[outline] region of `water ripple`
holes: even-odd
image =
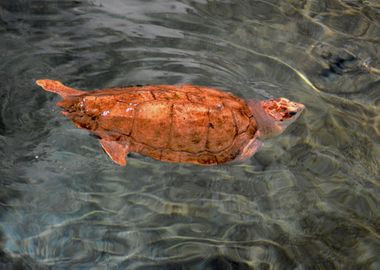
[[[171,0],[142,2],[133,0],[40,2],[16,1],[0,2],[0,173],[0,268],[19,265],[36,269],[175,269],[376,269],[380,264],[379,182],[380,152],[379,69],[378,48],[380,28],[378,6],[375,1],[278,1],[274,0],[238,1]],[[300,119],[281,136],[266,141],[261,151],[244,163],[209,167],[163,163],[135,154],[130,155],[127,168],[116,167],[103,152],[96,139],[83,130],[76,129],[55,107],[56,96],[41,91],[33,82],[40,77],[59,79],[72,86],[89,90],[120,85],[191,83],[219,87],[247,99],[284,96],[304,103],[307,108]]]

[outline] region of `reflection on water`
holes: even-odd
[[[334,0],[312,1],[243,1],[170,0],[160,1],[113,0],[105,1],[9,1],[0,1],[0,174],[0,269],[44,269],[52,266],[56,269],[335,269],[380,269],[380,108],[379,58],[380,6],[377,1]],[[162,163],[133,154],[126,169],[115,166],[102,151],[96,139],[75,127],[59,113],[55,105],[57,97],[42,91],[34,83],[34,79],[46,77],[60,80],[71,86],[87,89],[136,84],[175,84],[188,82],[227,89],[244,98],[262,98],[282,96],[304,103],[307,108],[300,119],[281,136],[268,141],[259,153],[243,164],[208,167]]]

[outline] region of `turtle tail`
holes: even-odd
[[[36,84],[40,86],[45,90],[51,92],[57,93],[58,94],[63,98],[65,98],[69,96],[76,96],[84,94],[86,92],[65,86],[61,82],[53,80],[46,79],[36,80]]]

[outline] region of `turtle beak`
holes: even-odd
[[[300,116],[302,112],[305,108],[305,106],[303,104],[295,102],[291,102],[288,107],[288,115],[291,117],[286,120],[292,122],[293,122]]]
[[[294,116],[301,113],[305,108],[305,107],[302,103],[292,102],[288,108],[290,116]]]

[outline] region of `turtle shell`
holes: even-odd
[[[77,96],[70,96],[57,104],[66,109],[66,114],[76,125],[90,130],[103,139],[117,141],[128,146],[129,152],[136,152],[163,161],[196,163],[197,164],[214,164],[227,162],[236,158],[249,141],[253,139],[257,129],[257,125],[251,111],[245,101],[229,93],[210,88],[190,85],[160,85],[152,86],[124,87],[98,90]]]

